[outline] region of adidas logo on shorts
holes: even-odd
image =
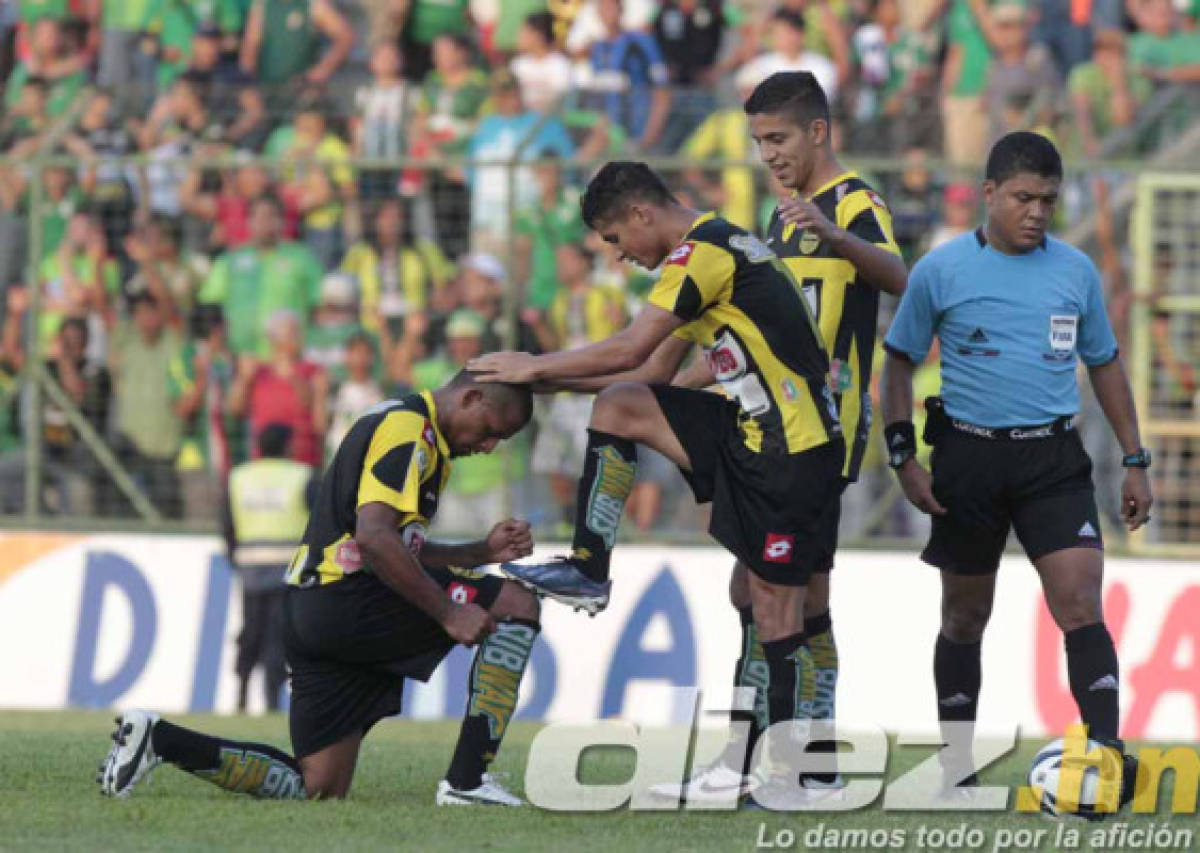
[[[1079,530],[1077,535],[1082,538],[1098,538],[1098,533],[1090,521],[1086,521]]]

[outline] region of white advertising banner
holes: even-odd
[[[241,617],[239,586],[217,538],[11,533],[0,539],[0,708],[145,707],[166,711],[232,711],[237,697],[233,663]],[[677,720],[684,709],[670,707],[672,686],[698,686],[707,709],[727,708],[739,639],[737,614],[728,606],[729,557],[719,548],[618,546],[613,559],[614,594],[608,610],[592,619],[547,601],[543,611],[543,630],[522,693],[521,717],[537,719],[583,721],[614,716],[652,724]],[[936,572],[910,552],[842,552],[833,578],[833,615],[842,666],[838,696],[839,718],[913,733],[935,729],[931,654],[938,627],[939,590]],[[1123,736],[1178,742],[1200,740],[1200,566],[1191,562],[1109,559],[1104,610],[1122,659]],[[1010,557],[1002,565],[996,604],[984,645],[980,730],[1004,730],[1018,724],[1026,736],[1059,733],[1077,716],[1067,683],[1061,635],[1043,606],[1035,571],[1023,558]],[[420,717],[458,716],[471,652],[456,648],[428,685],[412,685],[405,698],[405,713]]]

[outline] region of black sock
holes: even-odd
[[[1088,726],[1088,737],[1103,742],[1113,741],[1118,737],[1119,721],[1119,665],[1112,637],[1103,623],[1094,623],[1065,633],[1068,675],[1071,690],[1083,721]]]
[[[625,505],[634,484],[637,458],[636,445],[633,441],[589,428],[585,463],[578,487],[572,557],[582,572],[592,580],[602,582],[608,579],[610,555]]]
[[[526,620],[514,619],[498,623],[496,632],[485,639],[478,647],[470,673],[468,702],[459,737],[446,777],[447,781],[457,790],[471,790],[479,786],[490,762],[495,758],[508,724],[516,708],[519,685],[526,669],[540,628],[538,623]]]
[[[938,718],[941,723],[969,723],[973,725],[976,719],[981,682],[981,642],[967,643],[955,643],[939,633],[935,647],[934,674],[938,705]],[[963,745],[967,750],[945,750],[939,755],[948,774],[966,777],[961,785],[973,785],[977,783],[974,772],[970,741]]]
[[[769,724],[767,705],[767,691],[769,687],[769,673],[762,645],[759,641],[751,607],[739,608],[741,628],[741,653],[735,664],[733,683],[735,690],[749,688],[755,692],[752,707],[746,710],[736,709],[730,712],[731,723],[740,723],[746,726],[746,734],[742,736],[732,735],[719,761],[732,769],[740,769],[743,774],[750,772],[754,749],[761,734]]]
[[[805,619],[804,625],[809,654],[812,664],[811,692],[805,691],[801,694],[802,709],[812,720],[833,721],[836,709],[836,691],[839,669],[839,657],[832,629],[831,614],[827,611],[819,615]],[[837,753],[836,741],[814,741],[808,751],[820,753]],[[836,782],[837,772],[805,774],[806,778],[830,784]]]
[[[165,761],[229,791],[249,794],[258,798],[279,799],[304,799],[305,793],[301,769],[297,761],[285,752],[267,744],[244,742],[209,736],[160,720],[153,727],[151,739],[154,752]]]

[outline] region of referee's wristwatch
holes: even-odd
[[[1124,468],[1135,468],[1148,469],[1151,465],[1152,458],[1149,450],[1143,447],[1130,454],[1123,456],[1121,463]]]

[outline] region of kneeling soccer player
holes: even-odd
[[[761,241],[725,220],[681,206],[646,164],[614,161],[597,172],[582,199],[583,219],[626,258],[649,268],[664,267],[647,305],[629,327],[605,340],[574,349],[537,356],[521,353],[492,353],[469,364],[487,378],[579,391],[600,391],[592,409],[586,460],[579,486],[573,550],[570,558],[533,565],[503,564],[505,574],[540,593],[595,614],[606,606],[610,595],[609,564],[618,524],[635,478],[637,444],[647,445],[674,461],[690,481],[698,501],[714,503],[710,533],[750,569],[750,599],[768,667],[768,715],[771,723],[800,719],[798,692],[808,669],[803,612],[808,578],[826,554],[819,532],[829,505],[839,499],[845,447],[835,402],[828,384],[828,358],[800,287],[783,262]],[[730,396],[668,385],[692,344],[700,344],[714,376]]]
[[[540,628],[538,600],[515,583],[453,566],[475,566],[527,556],[533,545],[528,523],[510,520],[497,524],[483,541],[457,546],[424,541],[424,534],[449,475],[451,457],[490,451],[529,422],[532,394],[525,386],[478,382],[465,370],[440,389],[380,404],[361,417],[345,437],[325,476],[302,542],[288,569],[284,643],[293,679],[289,726],[295,757],[268,745],[227,740],[184,729],[143,710],[119,716],[113,745],[97,778],[104,794],[122,796],[163,761],[229,790],[266,798],[342,798],[348,793],[362,738],[379,719],[399,713],[404,678],[426,681],[454,644],[479,645],[470,674],[468,706],[450,768],[436,790],[436,804],[522,804],[486,773],[515,709],[518,688]]]

